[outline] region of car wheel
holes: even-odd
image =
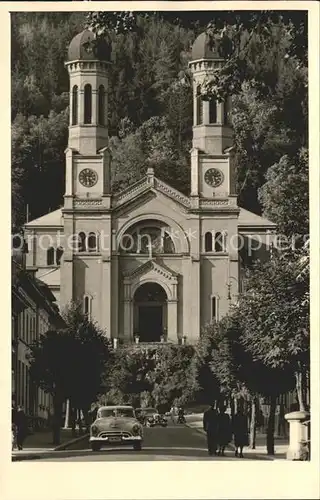
[[[92,452],[93,451],[99,451],[101,447],[101,445],[100,444],[96,442],[92,442],[91,445]]]
[[[136,442],[138,443],[134,443],[133,446],[134,451],[141,451],[142,447],[142,446],[141,442]]]

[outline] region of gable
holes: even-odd
[[[190,199],[186,196],[174,188],[170,186],[163,181],[153,176],[151,178],[146,177],[141,179],[113,197],[112,207],[115,209],[128,205],[134,201],[136,202],[139,198],[143,196],[148,192],[160,193],[169,199],[170,199],[182,208],[186,209],[190,208]]]
[[[241,229],[253,228],[276,229],[276,224],[263,217],[257,215],[245,209],[241,208],[240,207],[240,211],[238,221],[238,227],[241,231]]]
[[[63,226],[62,209],[58,209],[56,210],[38,218],[25,224],[26,229],[39,227],[58,227],[62,228]]]
[[[127,271],[123,273],[124,277],[131,280],[136,279],[142,276],[149,274],[151,272],[155,274],[163,277],[168,280],[176,280],[177,274],[173,271],[163,264],[158,263],[151,259],[139,266],[133,270]]]

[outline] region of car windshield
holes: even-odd
[[[129,408],[115,408],[111,409],[105,408],[104,409],[100,409],[97,415],[97,418],[119,417],[125,417],[134,418],[134,413],[133,409]]]

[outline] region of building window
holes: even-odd
[[[47,251],[47,266],[54,265],[54,261],[55,251],[53,247],[49,247]]]
[[[88,317],[89,321],[91,317],[91,303],[92,299],[89,295],[85,295],[83,299],[83,313]]]
[[[84,88],[84,124],[91,124],[92,120],[92,89],[90,84],[86,84]]]
[[[58,247],[56,251],[56,264],[59,266],[61,262],[61,260],[63,253],[63,249],[62,247]]]
[[[99,88],[98,93],[98,124],[102,126],[106,125],[105,124],[105,90],[103,85],[102,84]]]
[[[72,93],[72,125],[76,125],[78,122],[78,87],[76,84],[73,88]]]
[[[86,250],[86,234],[84,232],[80,232],[78,236],[78,251],[81,252],[85,252]]]
[[[197,116],[196,117],[196,124],[199,125],[203,123],[203,101],[201,93],[201,89],[200,84],[197,88],[196,103]]]
[[[96,234],[91,232],[88,237],[88,251],[91,252],[96,252],[97,250],[97,239]]]
[[[205,235],[205,252],[212,252],[212,233],[210,232],[206,232]]]
[[[225,237],[224,233],[220,232],[216,232],[218,233],[215,233],[215,252],[225,252]]]
[[[163,242],[163,252],[166,254],[171,254],[175,253],[175,250],[173,242],[170,236],[167,232],[164,233]]]
[[[217,123],[217,103],[215,99],[210,99],[209,104],[209,122],[210,124]]]
[[[218,321],[218,301],[216,296],[211,296],[211,322]]]

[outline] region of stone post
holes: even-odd
[[[308,426],[303,424],[310,418],[310,414],[305,411],[295,411],[285,415],[285,419],[289,422],[289,447],[287,451],[287,460],[303,460],[303,456],[305,452],[304,449],[305,448],[304,443],[308,441]]]

